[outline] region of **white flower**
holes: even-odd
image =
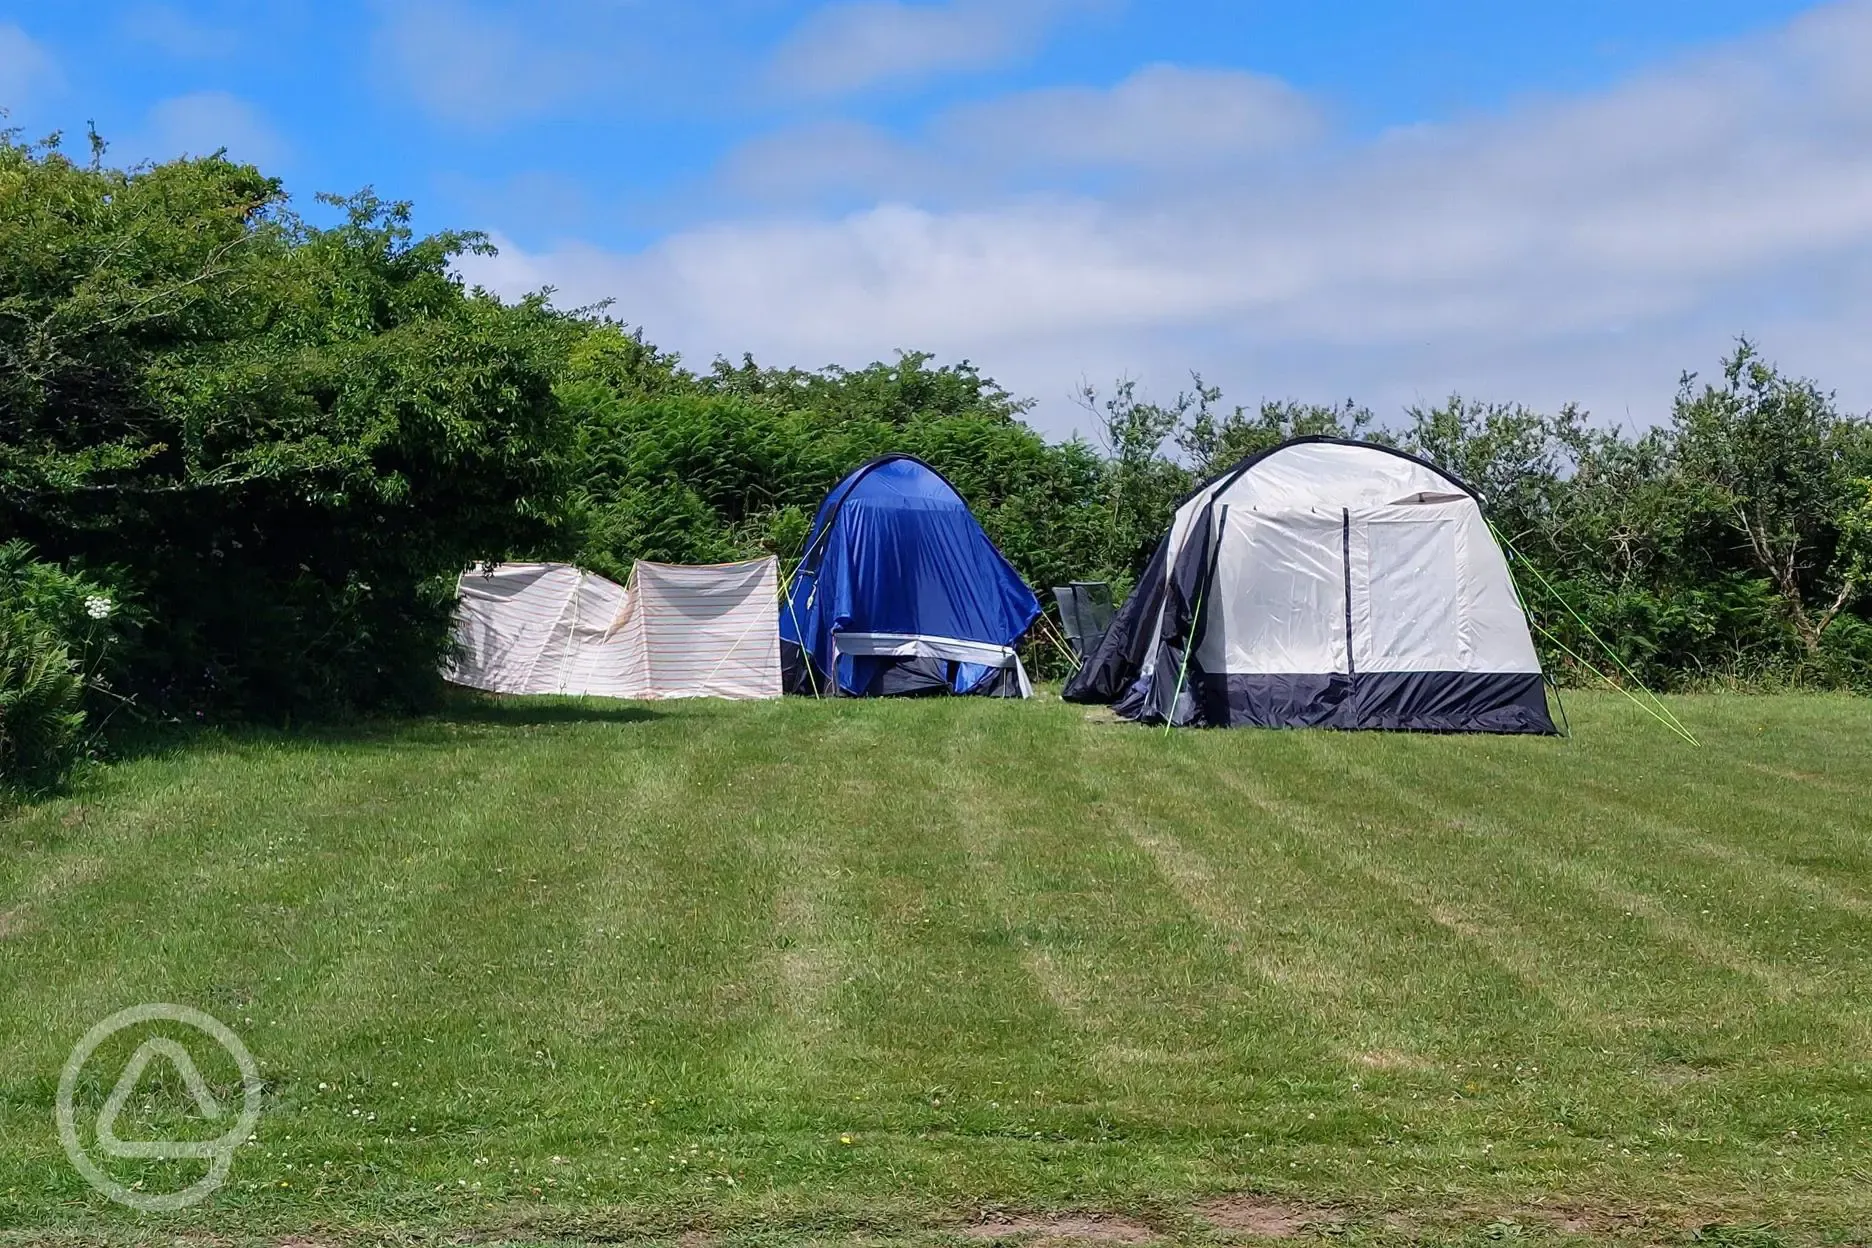
[[[88,616],[94,620],[103,620],[109,617],[112,613],[114,605],[110,598],[99,595],[92,595],[85,598],[85,609]]]

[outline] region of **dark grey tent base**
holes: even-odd
[[[1377,673],[1310,675],[1190,675],[1183,704],[1192,710],[1192,725],[1223,727],[1240,726],[1553,735],[1556,731],[1547,708],[1542,676],[1535,673],[1385,672]],[[1135,716],[1155,699],[1126,699],[1115,709]]]
[[[841,689],[834,693],[830,680],[816,669],[811,670],[800,645],[781,640],[782,688],[789,693],[817,696],[861,697],[903,697],[955,695],[953,685],[959,665],[951,661],[920,656],[871,660],[875,664],[868,687],[862,691]],[[988,671],[964,696],[1015,698],[1022,697],[1019,675],[1011,668]]]
[[[880,661],[879,669],[866,692],[861,697],[953,695],[959,664],[951,661],[923,656],[913,656]],[[964,696],[1020,698],[1021,694],[1018,677],[1012,669],[997,669],[983,676]],[[854,696],[848,691],[841,691],[840,696]]]

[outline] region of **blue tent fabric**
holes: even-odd
[[[985,534],[961,497],[940,474],[916,458],[897,454],[867,463],[835,487],[818,509],[800,567],[795,573],[779,615],[783,652],[807,661],[797,680],[800,691],[866,696],[918,692],[1003,692],[1016,672],[1011,649],[1041,613],[1038,598]]]

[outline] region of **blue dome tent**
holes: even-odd
[[[1037,597],[986,535],[956,490],[936,470],[908,455],[887,455],[863,465],[833,489],[819,508],[802,558],[781,608],[780,631],[786,686],[790,691],[825,696],[875,696],[936,693],[1028,697],[1032,689],[1013,647],[1041,613]]]

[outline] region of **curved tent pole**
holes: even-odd
[[[1305,445],[1332,445],[1372,450],[1414,463],[1435,473],[1463,493],[1482,503],[1481,493],[1466,482],[1430,460],[1395,447],[1366,440],[1346,438],[1330,435],[1301,435],[1248,455],[1230,466],[1206,479],[1177,504],[1179,509],[1210,488],[1220,485],[1226,488],[1264,460],[1289,448]]]

